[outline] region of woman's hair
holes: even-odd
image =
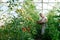
[[[42,13],[38,14],[43,17],[44,17],[46,16]]]

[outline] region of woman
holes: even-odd
[[[41,13],[39,14],[41,18],[39,21],[36,22],[42,26],[41,31],[42,36],[45,32],[46,25],[47,21],[48,21],[46,16],[43,16],[45,15]]]

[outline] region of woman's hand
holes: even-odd
[[[38,24],[40,24],[40,21],[37,21]]]

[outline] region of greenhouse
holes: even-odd
[[[60,0],[0,0],[0,40],[60,40]]]

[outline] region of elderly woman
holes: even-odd
[[[39,21],[36,22],[42,26],[41,31],[42,36],[45,32],[46,25],[47,21],[48,21],[46,16],[43,14],[41,13],[39,14],[41,18]]]

